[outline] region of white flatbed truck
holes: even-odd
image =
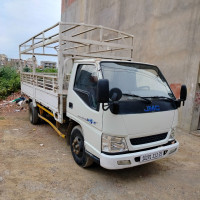
[[[167,157],[173,154],[178,150],[179,144],[174,135],[178,120],[178,112],[177,110],[186,99],[187,93],[186,85],[181,86],[180,99],[176,99],[167,82],[158,67],[150,64],[133,62],[133,35],[101,26],[90,25],[81,23],[68,23],[60,22],[41,32],[23,43],[19,47],[20,60],[23,55],[32,55],[32,68],[29,72],[25,72],[23,64],[21,61],[21,92],[29,97],[30,120],[32,124],[36,124],[42,119],[49,123],[61,137],[65,138],[70,145],[72,154],[74,159],[77,164],[83,167],[87,167],[95,162],[108,169],[119,169],[131,167],[139,165]],[[36,73],[36,56],[58,56],[58,74]],[[57,34],[53,31],[57,29]],[[66,127],[61,132],[62,127]]]

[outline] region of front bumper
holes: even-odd
[[[139,151],[141,152],[123,154],[115,155],[107,155],[103,153],[100,154],[100,164],[103,168],[110,169],[119,169],[128,168],[139,165],[154,161],[160,159],[168,157],[168,156],[173,154],[178,151],[179,143],[177,140],[174,144],[170,144],[166,146],[157,147],[153,149],[149,150]],[[137,159],[144,155],[149,154],[160,152],[161,151],[165,151],[165,153],[162,157],[144,162],[139,162],[141,161]],[[130,161],[129,164],[121,165],[118,164],[119,161]]]

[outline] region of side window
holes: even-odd
[[[79,96],[87,105],[93,109],[98,111],[99,110],[99,106],[97,102],[97,83],[98,79],[97,74],[97,70],[95,66],[93,65],[79,65],[77,69],[76,76],[74,84],[74,90]]]

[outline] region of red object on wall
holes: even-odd
[[[68,0],[67,3],[67,7],[68,7],[76,0]]]
[[[180,98],[180,96],[181,84],[177,83],[172,83],[174,84],[170,84],[170,88],[171,88],[177,100],[178,99]]]
[[[66,0],[62,0],[61,11],[62,13],[65,12],[65,8],[66,10],[65,6],[66,8],[65,4],[66,6],[65,1]]]
[[[200,92],[196,92],[195,99],[195,106],[199,106],[200,104]]]
[[[66,9],[76,0],[62,0],[61,13],[62,11],[62,13],[66,11]]]

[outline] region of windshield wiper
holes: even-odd
[[[153,97],[148,97],[151,98],[164,99],[165,100],[174,102],[175,100],[171,98],[163,96],[151,96]]]
[[[129,94],[123,93],[123,95],[128,96],[136,97],[140,98],[144,100],[150,104],[153,102],[145,97],[140,96],[133,94]]]

